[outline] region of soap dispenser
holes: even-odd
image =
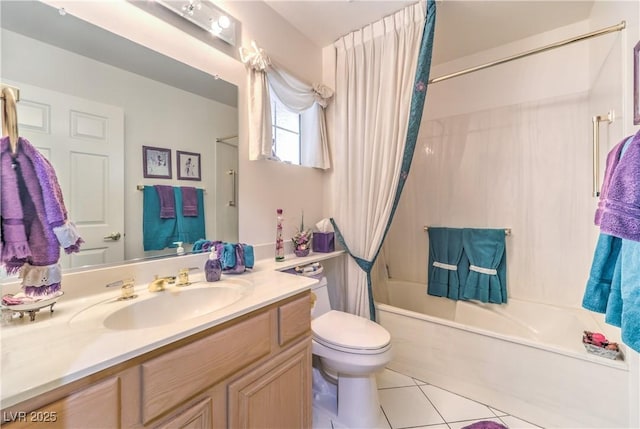
[[[222,271],[222,267],[219,259],[217,254],[215,246],[213,246],[209,255],[209,258],[206,262],[204,268],[206,280],[208,282],[214,282],[220,280]]]
[[[185,251],[183,247],[183,242],[177,241],[179,242],[176,242],[172,243],[177,245],[177,247],[176,251],[177,255],[184,255]]]

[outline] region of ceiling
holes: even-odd
[[[237,90],[236,86],[154,51],[108,31],[88,23],[69,14],[61,15],[56,8],[38,1],[12,1],[0,0],[0,26],[3,28],[111,65],[219,102],[237,108]]]
[[[432,62],[438,64],[580,21],[588,19],[594,1],[569,0],[559,1],[529,0],[501,0],[497,1],[479,0],[437,0],[435,41]],[[414,0],[377,1],[373,0],[299,0],[295,1],[265,0],[268,5],[317,45],[321,47],[327,46],[343,35],[360,28],[417,1]]]

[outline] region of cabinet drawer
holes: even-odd
[[[279,341],[279,345],[284,345],[304,334],[310,332],[311,307],[310,294],[306,293],[301,297],[288,303],[281,305],[278,309]]]
[[[143,420],[145,424],[194,395],[260,358],[270,353],[271,333],[270,313],[263,313],[214,334],[144,363],[141,365],[142,383],[142,404]]]

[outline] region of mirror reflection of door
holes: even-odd
[[[44,89],[14,81],[15,86],[21,89],[22,98],[18,105],[19,133],[41,151],[53,164],[63,193],[70,220],[74,222],[85,242],[78,253],[67,255],[62,252],[60,262],[63,268],[116,262],[124,260],[124,240],[116,235],[124,233],[124,214],[122,209],[124,202],[124,173],[123,169],[124,149],[124,111],[120,107],[108,105],[58,92]]]
[[[215,239],[230,242],[238,242],[238,205],[237,201],[238,191],[238,159],[237,136],[217,139],[215,149],[216,153],[215,157],[216,161],[216,190],[215,194],[216,202],[216,226]]]

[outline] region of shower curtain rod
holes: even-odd
[[[557,42],[535,49],[480,65],[442,76],[431,79],[427,82],[430,84],[435,83],[474,72],[480,70],[498,65],[535,54],[543,52],[570,44],[576,42],[618,31],[625,29],[626,25],[626,21],[621,21],[619,24],[608,27],[578,36],[572,38]]]

